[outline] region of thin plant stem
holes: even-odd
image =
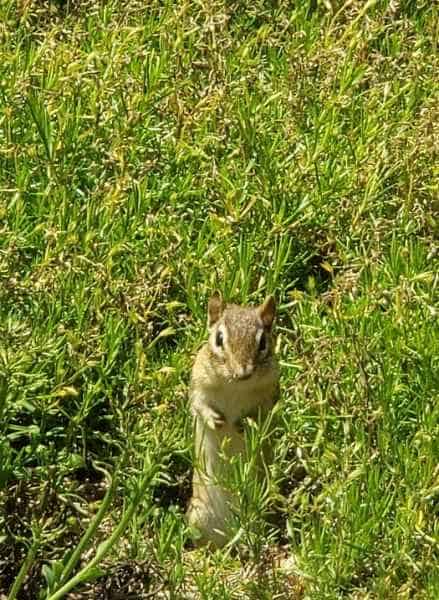
[[[149,468],[147,473],[143,478],[132,502],[122,517],[120,522],[108,539],[100,544],[94,557],[72,578],[68,581],[58,590],[47,598],[47,600],[59,600],[79,583],[86,579],[88,574],[92,570],[103,560],[120,538],[130,521],[150,482],[156,471],[149,462]]]
[[[117,471],[112,477],[105,471],[102,469],[110,480],[110,484],[98,511],[85,532],[68,561],[60,577],[59,584],[61,585],[66,582],[71,573],[74,569],[84,551],[88,546],[95,534],[107,511],[113,497],[117,484]]]
[[[15,579],[8,596],[8,600],[15,600],[15,599],[23,584],[27,574],[30,568],[34,561],[39,545],[40,545],[41,533],[40,529],[38,529],[36,534],[26,556],[25,560],[24,560],[17,576]]]

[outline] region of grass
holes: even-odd
[[[193,598],[438,598],[439,594],[438,461],[438,195],[437,176],[438,108],[437,8],[429,1],[310,2],[139,2],[46,2],[2,0],[0,8],[0,595],[29,599],[145,597]],[[206,299],[215,287],[237,302],[255,302],[274,291],[279,304],[278,349],[282,372],[282,397],[276,416],[275,456],[268,484],[258,488],[245,464],[236,469],[243,505],[236,552],[189,551],[183,515],[190,492],[192,437],[186,392],[193,353],[205,337]],[[297,574],[280,569],[280,558],[295,555]]]

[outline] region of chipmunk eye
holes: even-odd
[[[216,344],[217,346],[222,348],[223,346],[223,335],[221,331],[217,331],[216,336]]]
[[[263,352],[266,348],[267,343],[266,342],[266,336],[263,332],[262,334],[259,341],[259,346],[258,348],[260,352]]]

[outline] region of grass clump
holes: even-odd
[[[435,598],[439,594],[437,502],[438,487],[437,168],[437,10],[431,2],[183,2],[4,2],[0,12],[0,592],[17,598],[108,597],[135,592],[137,597],[264,598]],[[203,338],[206,298],[217,287],[237,302],[255,302],[274,291],[280,304],[278,325],[282,386],[271,483],[259,493],[251,487],[238,553],[188,552],[182,514],[190,492],[191,427],[186,398],[191,355]],[[296,574],[280,569],[283,556],[296,558]],[[258,507],[279,508],[276,519],[258,517]]]

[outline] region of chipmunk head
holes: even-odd
[[[270,365],[273,341],[272,336],[272,326],[275,316],[275,302],[273,296],[269,296],[260,306],[252,307],[225,304],[219,292],[215,292],[209,300],[208,309],[209,344],[212,355],[215,360],[215,368],[225,379],[237,381],[247,380]]]

